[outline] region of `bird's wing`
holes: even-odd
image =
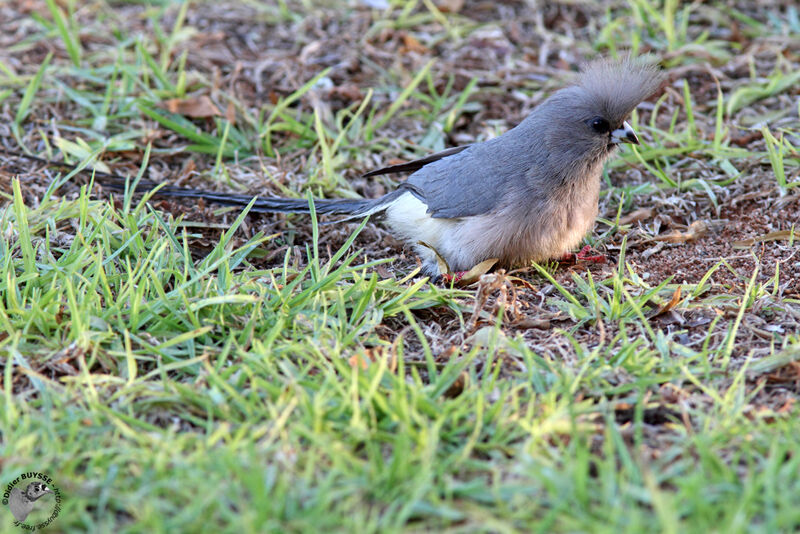
[[[33,503],[26,498],[22,490],[16,487],[11,490],[9,498],[9,507],[16,520],[21,522],[25,520],[33,508]]]
[[[521,186],[530,161],[497,142],[500,137],[486,142],[470,145],[467,149],[453,154],[426,165],[413,174],[400,187],[414,194],[428,206],[428,212],[435,218],[458,218],[486,214],[498,208],[506,197]]]
[[[411,172],[415,172],[428,164],[460,152],[472,145],[453,147],[431,155],[405,163],[389,166],[374,170],[364,174],[363,177],[368,177],[386,174]]]

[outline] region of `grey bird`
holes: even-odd
[[[322,199],[314,201],[317,213],[347,215],[347,219],[370,215],[381,216],[389,230],[416,248],[427,274],[440,275],[437,253],[453,271],[465,271],[484,260],[496,258],[501,268],[561,257],[579,244],[592,227],[597,214],[602,166],[621,143],[639,144],[637,135],[625,120],[635,107],[658,89],[664,76],[649,59],[627,57],[616,60],[599,60],[586,65],[574,84],[558,91],[541,103],[516,128],[488,141],[457,147],[414,161],[373,171],[364,176],[411,171],[410,177],[395,190],[378,199],[350,200]],[[259,197],[253,209],[257,211],[309,212],[306,200]],[[232,195],[167,188],[159,193],[175,196],[191,196],[228,204],[245,204],[253,198],[246,195]]]
[[[48,493],[54,493],[43,482],[34,482],[29,484],[24,491],[17,487],[13,488],[10,493],[8,505],[13,515],[17,521],[23,522],[34,508],[34,502],[43,496]]]

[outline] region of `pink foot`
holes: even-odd
[[[576,256],[576,259],[583,261],[595,263],[606,263],[607,259],[605,255],[601,254],[589,254],[594,251],[590,246],[586,245]]]
[[[441,280],[444,284],[448,284],[457,283],[462,279],[465,274],[467,274],[467,271],[457,271],[453,273],[446,273],[441,275]]]
[[[565,254],[560,261],[571,263],[576,263],[580,261],[595,263],[606,263],[607,259],[605,255],[600,254],[596,255],[591,254],[593,250],[589,245],[582,247],[581,251],[576,254],[570,253]]]

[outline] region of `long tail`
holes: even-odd
[[[383,211],[396,196],[397,191],[376,199],[314,199],[314,207],[316,212],[320,214],[345,215],[355,217],[370,215]],[[221,193],[210,191],[166,186],[156,190],[156,196],[196,198],[224,205],[237,206],[247,206],[253,199],[254,195]],[[295,199],[262,197],[258,196],[250,212],[268,213],[272,212],[297,213],[310,213],[310,208],[308,201],[304,199]]]
[[[315,211],[320,214],[345,215],[347,219],[382,213],[392,202],[406,191],[398,189],[377,199],[314,199]],[[247,207],[255,195],[222,193],[206,190],[192,189],[166,185],[159,187],[154,196],[169,197],[196,198],[224,205]],[[310,213],[308,200],[265,197],[258,197],[250,211],[264,213],[276,212],[293,213]],[[120,191],[125,190],[128,179],[119,175],[86,169],[79,172],[93,175],[96,181],[107,187]],[[41,163],[54,168],[63,168],[72,171],[76,170],[76,166],[48,160],[34,156],[10,150],[0,146],[0,153]],[[137,182],[136,189],[140,192],[156,189],[160,183],[144,179]],[[383,172],[394,172],[389,169]]]
[[[254,195],[217,192],[206,190],[194,189],[171,186],[162,186],[155,191],[155,197],[176,197],[201,199],[223,205],[244,207],[250,204],[255,196],[256,199],[250,211],[256,213],[310,213],[310,205],[306,199],[294,199],[258,196]],[[364,217],[370,215],[381,214],[393,201],[406,192],[401,188],[376,199],[314,199],[314,209],[317,214],[342,215],[346,217],[340,221]],[[149,191],[155,189],[160,184],[142,179],[137,185],[137,191]],[[103,184],[117,190],[124,190],[126,182],[117,180],[102,180]]]

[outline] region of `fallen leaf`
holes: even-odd
[[[413,36],[405,33],[402,37],[403,43],[403,52],[414,52],[422,54],[428,52],[428,49],[424,46]]]
[[[532,291],[537,291],[534,285],[528,281],[519,277],[515,276],[508,276],[507,278],[510,282],[516,286],[521,286],[531,290]]]
[[[661,305],[649,318],[653,318],[670,311],[678,305],[681,301],[681,286],[678,286],[673,293],[671,299],[667,302]]]
[[[172,113],[194,118],[206,118],[216,116],[223,116],[220,111],[207,95],[200,96],[186,99],[180,99],[176,98],[167,100],[163,103],[163,107]]]
[[[537,319],[525,318],[512,323],[511,326],[521,329],[540,329],[545,330],[550,329],[551,325],[550,321],[546,319]]]
[[[684,243],[697,240],[705,235],[708,231],[710,227],[707,221],[701,220],[697,220],[690,225],[686,232],[682,232],[677,230],[668,233],[654,238],[655,241],[662,241],[672,243]]]
[[[792,230],[782,230],[768,233],[764,235],[733,242],[734,248],[747,248],[757,243],[763,242],[785,240],[790,240],[797,236],[796,232]]]
[[[497,258],[493,258],[484,261],[474,266],[468,271],[462,275],[460,279],[458,279],[455,285],[459,287],[464,287],[472,284],[478,281],[482,275],[486,274],[499,260]]]
[[[652,218],[655,212],[653,208],[640,208],[624,216],[619,219],[619,225],[626,225]]]
[[[393,278],[393,274],[389,271],[385,265],[381,264],[381,265],[376,266],[376,270],[381,279],[389,279]]]
[[[458,376],[454,382],[450,386],[443,394],[444,397],[449,398],[453,398],[457,397],[462,394],[464,390],[469,383],[469,375],[465,372],[461,372]]]
[[[449,266],[446,261],[433,246],[430,245],[423,241],[419,241],[416,243],[427,248],[434,252],[437,261],[437,265],[440,273],[448,275],[453,274]]]
[[[436,7],[443,13],[458,13],[462,8],[464,4],[464,0],[437,0],[435,3]]]

